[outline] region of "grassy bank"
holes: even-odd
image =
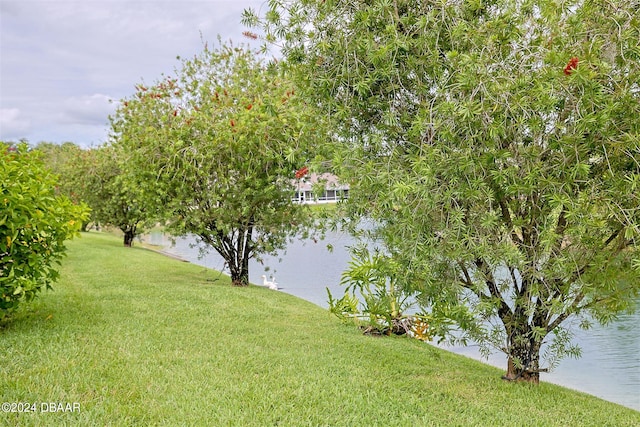
[[[63,266],[61,282],[18,315],[0,334],[0,402],[37,402],[37,413],[0,413],[0,419],[7,425],[149,426],[153,425],[252,426],[447,426],[519,426],[640,425],[639,412],[551,384],[532,386],[500,381],[501,370],[404,338],[369,338],[341,324],[321,308],[286,294],[258,287],[232,288],[226,277],[193,264],[183,263],[141,248],[122,248],[120,238],[91,232],[69,243],[70,253]],[[42,402],[80,403],[80,412],[40,412]]]

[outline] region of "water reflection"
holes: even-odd
[[[563,359],[552,373],[542,375],[543,380],[585,392],[640,411],[640,331],[638,327],[640,320],[640,299],[635,314],[622,316],[618,321],[605,327],[597,326],[588,331],[575,328],[575,340],[582,349],[582,357],[578,359]],[[289,245],[287,252],[279,257],[265,257],[262,264],[253,260],[250,264],[250,282],[262,283],[261,274],[274,274],[283,291],[312,302],[322,307],[328,307],[326,288],[330,289],[333,295],[342,296],[343,288],[339,285],[342,272],[346,268],[350,258],[347,248],[353,241],[349,235],[338,232],[330,233],[324,241],[295,241]],[[153,233],[144,239],[149,243],[163,246],[166,251],[182,257],[194,263],[219,271],[225,266],[222,258],[214,252],[201,259],[197,258],[200,250],[193,246],[194,238],[178,238],[174,244],[163,233]],[[475,346],[462,347],[444,347],[452,351],[481,360],[501,368],[506,368],[506,360],[503,354],[493,354],[488,361],[481,358]],[[333,245],[333,252],[328,251],[327,244]]]

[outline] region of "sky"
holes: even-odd
[[[108,117],[115,109],[120,99],[133,95],[137,83],[150,84],[161,78],[162,74],[172,76],[181,63],[176,57],[188,58],[201,52],[205,41],[215,46],[219,34],[223,41],[231,40],[235,43],[251,43],[241,32],[248,30],[240,22],[242,10],[249,7],[259,10],[266,0],[0,0],[0,141],[17,141],[23,138],[34,144],[43,141],[58,143],[69,141],[83,147],[96,147],[107,141],[109,130]]]

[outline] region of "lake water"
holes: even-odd
[[[587,332],[576,328],[574,340],[582,347],[582,358],[562,360],[553,372],[540,374],[542,380],[578,390],[640,411],[640,299],[635,314],[622,316],[619,320],[605,327],[595,326]],[[353,241],[349,235],[337,232],[328,234],[324,241],[294,241],[280,257],[265,257],[262,265],[252,260],[250,264],[250,282],[262,284],[261,276],[274,274],[282,292],[286,292],[314,303],[322,307],[328,307],[326,287],[330,289],[334,296],[342,296],[344,289],[339,285],[341,276],[350,258],[347,248]],[[163,246],[165,251],[181,257],[193,263],[217,270],[223,269],[224,263],[221,257],[213,251],[199,260],[199,249],[193,246],[194,238],[178,238],[173,245],[169,238],[161,233],[153,233],[142,239],[147,243]],[[442,347],[451,351],[484,361],[500,368],[506,369],[506,357],[500,353],[493,354],[488,360],[481,358],[475,346],[461,347]],[[327,244],[333,245],[333,251],[327,251]]]

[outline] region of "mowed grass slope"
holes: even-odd
[[[69,256],[64,261],[61,280],[0,331],[0,401],[5,402],[44,402],[81,403],[80,413],[0,413],[4,425],[61,426],[273,426],[555,426],[640,426],[639,412],[551,384],[536,386],[503,382],[497,369],[407,338],[368,338],[352,327],[342,325],[324,309],[290,295],[258,287],[232,288],[226,276],[143,249],[121,247],[121,240],[110,235],[89,233],[69,243]]]

